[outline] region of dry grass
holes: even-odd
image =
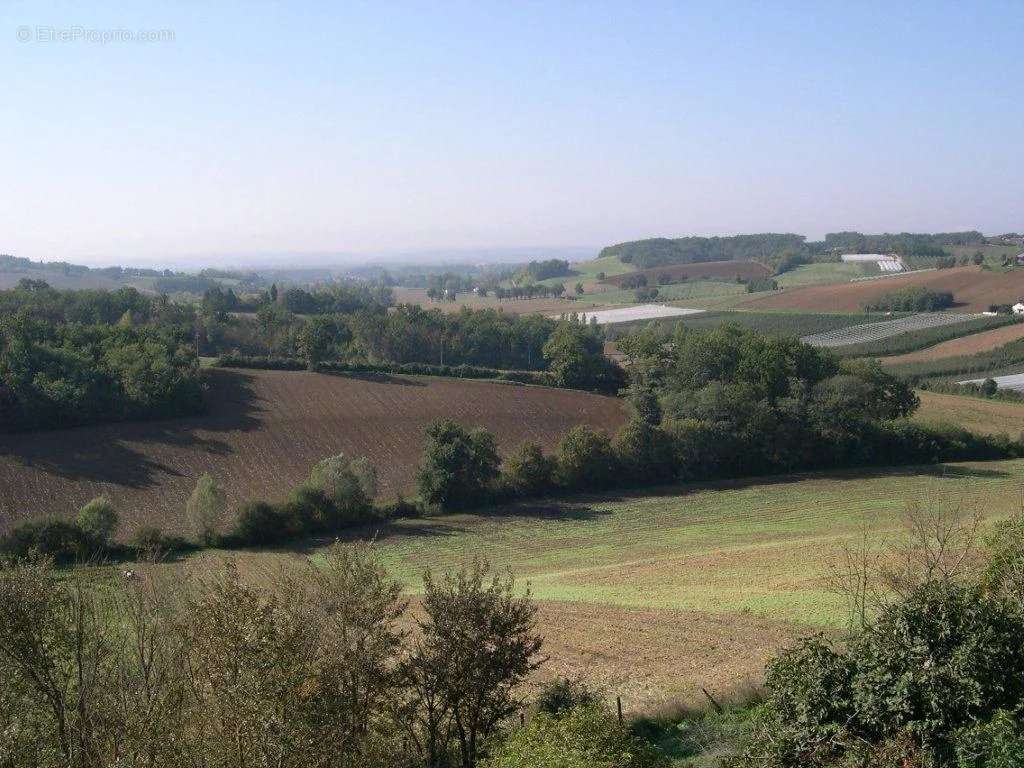
[[[409,492],[425,426],[435,418],[452,417],[469,427],[482,426],[495,432],[502,451],[531,439],[551,450],[567,427],[584,422],[613,431],[624,419],[621,400],[573,391],[488,382],[422,377],[335,376],[317,373],[210,369],[205,373],[209,386],[207,416],[155,422],[110,425],[0,437],[0,531],[23,517],[72,516],[83,503],[102,493],[109,494],[122,515],[124,534],[143,524],[156,524],[171,532],[184,529],[183,506],[199,475],[208,471],[224,484],[231,505],[253,498],[280,498],[308,474],[311,464],[337,452],[368,456],[379,470],[385,493]]]
[[[1024,338],[1024,323],[1018,323],[972,334],[937,344],[928,348],[905,354],[880,358],[881,362],[886,365],[895,365],[922,362],[967,355],[971,355],[992,350],[1005,344]]]
[[[921,406],[914,416],[915,421],[944,421],[954,423],[979,434],[992,434],[1005,433],[1015,438],[1024,433],[1024,403],[955,395],[918,391],[921,402]]]

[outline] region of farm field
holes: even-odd
[[[1016,323],[946,341],[924,349],[899,355],[882,358],[883,364],[890,365],[928,361],[974,354],[990,351],[1004,344],[1024,338],[1024,323]]]
[[[582,262],[570,263],[570,269],[579,277],[596,280],[599,273],[604,272],[606,277],[610,277],[636,271],[634,265],[623,262],[616,256],[605,256]]]
[[[915,421],[929,422],[944,421],[953,423],[980,434],[994,434],[1005,433],[1017,439],[1024,431],[1024,403],[948,394],[917,390],[921,402],[920,407],[913,417]]]
[[[658,289],[657,302],[683,302],[690,303],[699,301],[703,304],[709,302],[731,301],[749,295],[742,284],[719,280],[699,279],[682,283],[660,286],[652,286]],[[636,289],[618,289],[606,283],[597,283],[591,291],[576,299],[576,303],[580,305],[607,306],[636,303]]]
[[[392,376],[340,376],[303,372],[207,369],[209,414],[167,421],[114,424],[68,430],[0,436],[0,531],[20,519],[41,516],[71,517],[89,499],[107,492],[123,515],[122,535],[142,524],[158,524],[168,531],[184,530],[184,504],[200,474],[208,471],[224,484],[231,506],[252,498],[282,498],[307,475],[313,463],[338,452],[369,457],[379,471],[385,496],[409,491],[424,428],[432,419],[451,416],[467,426],[483,426],[495,432],[502,451],[532,439],[552,450],[564,430],[579,422],[613,430],[625,419],[621,400],[567,390],[443,378]]]
[[[931,290],[952,292],[957,303],[954,309],[959,312],[982,312],[993,304],[1015,303],[1024,295],[1024,269],[1015,269],[1004,272],[984,270],[979,267],[967,266],[859,282],[793,288],[769,294],[756,294],[740,303],[743,308],[767,310],[772,309],[815,311],[856,311],[866,304],[893,290],[914,287],[923,287]]]
[[[974,320],[977,316],[952,313],[922,313],[890,320],[867,323],[805,336],[801,340],[813,346],[833,348],[857,344],[866,344],[912,332],[932,328],[963,323]]]
[[[581,318],[588,322],[592,320],[599,325],[605,325],[685,316],[704,313],[704,310],[673,307],[660,304],[643,304],[634,306],[594,311],[580,312]]]
[[[1011,373],[1013,374],[995,375],[991,377],[999,389],[1008,390],[1024,393],[1024,373]],[[975,378],[959,381],[960,384],[970,383],[981,384],[987,377]]]
[[[514,300],[510,299],[500,300],[492,296],[482,297],[469,293],[459,294],[456,301],[450,302],[445,301],[439,302],[429,299],[426,295],[426,289],[400,288],[394,288],[394,299],[396,304],[415,304],[427,309],[438,309],[446,313],[455,313],[466,307],[476,310],[481,309],[492,309],[499,310],[512,314],[554,313],[578,311],[581,304],[573,299],[563,298],[542,298]],[[569,279],[562,279],[570,289]]]
[[[691,315],[681,318],[670,318],[660,322],[661,325],[670,327],[679,323],[696,330],[705,330],[728,324],[749,328],[770,335],[803,336],[862,324],[868,319],[881,316],[862,313],[850,314],[729,311],[725,310],[721,311],[710,310],[704,313]],[[630,325],[617,325],[613,327],[612,335],[634,331],[641,327],[641,322]]]
[[[672,279],[687,278],[715,278],[734,281],[738,277],[749,279],[765,278],[771,275],[771,270],[763,264],[751,261],[714,261],[672,265],[635,271],[618,275],[609,275],[604,282],[618,286],[627,279],[641,274],[647,278],[649,286],[657,286],[661,275],[669,275]]]
[[[444,569],[479,554],[498,567],[510,566],[541,603],[541,626],[549,640],[544,650],[553,658],[544,675],[579,675],[623,694],[628,704],[655,703],[670,697],[699,693],[699,684],[720,690],[760,677],[765,659],[798,636],[843,624],[842,602],[827,589],[822,579],[839,546],[868,532],[875,542],[896,535],[908,500],[962,501],[997,517],[1015,510],[1021,490],[1024,460],[879,471],[848,471],[663,488],[648,496],[578,498],[570,502],[521,504],[482,515],[464,514],[400,521],[377,533],[377,546],[389,570],[415,595],[424,568]],[[283,553],[251,553],[243,556],[256,561],[288,556]]]
[[[774,278],[781,288],[785,288],[845,282],[858,278],[879,273],[873,264],[833,262],[835,263],[814,263],[799,266]]]

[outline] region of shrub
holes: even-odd
[[[524,443],[505,459],[502,473],[504,486],[518,494],[528,496],[543,494],[551,489],[555,467],[555,462],[553,458],[545,456],[540,446],[535,443]]]
[[[118,525],[119,519],[110,499],[105,495],[94,498],[81,508],[76,520],[78,526],[100,549],[108,546]]]
[[[956,736],[956,768],[1024,768],[1024,729],[1021,724],[1010,712],[999,710],[990,720],[965,729]]]
[[[226,495],[221,485],[217,483],[211,475],[203,474],[198,480],[196,485],[186,504],[186,516],[195,539],[200,545],[209,546],[215,544],[221,531],[227,510]]]
[[[143,551],[150,551],[159,549],[163,547],[164,537],[162,530],[159,526],[146,525],[137,529],[130,539],[130,543],[136,550]]]
[[[597,431],[586,425],[578,425],[569,429],[563,436],[560,442],[556,462],[556,476],[559,483],[567,488],[584,490],[608,487],[614,483],[617,475],[618,465],[609,437],[603,432]]]
[[[551,715],[556,715],[575,708],[595,705],[599,704],[599,696],[587,687],[583,681],[560,678],[549,683],[543,688],[536,701],[536,707],[538,711]]]
[[[19,558],[25,558],[35,554],[52,558],[57,563],[68,563],[82,558],[93,549],[94,544],[90,537],[76,524],[59,520],[33,520],[14,527],[0,542],[0,552]]]
[[[526,727],[514,731],[494,752],[491,758],[483,763],[484,768],[665,768],[671,764],[656,748],[640,739],[618,724],[613,716],[601,708],[593,705],[572,709],[557,716],[541,712],[534,716]]]
[[[276,543],[289,535],[289,529],[287,517],[282,510],[265,501],[251,501],[243,505],[239,512],[236,524],[234,537],[242,545],[264,545]]]

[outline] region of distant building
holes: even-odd
[[[1012,306],[1012,313],[1020,315],[1024,315],[1024,302],[1018,302]]]

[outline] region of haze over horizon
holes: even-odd
[[[989,234],[1024,229],[1023,57],[1019,53],[1024,3],[879,3],[786,3],[723,9],[714,4],[453,4],[401,3],[384,8],[372,3],[269,8],[228,1],[216,7],[17,1],[0,5],[0,60],[6,88],[0,131],[0,165],[7,181],[0,195],[0,252],[39,260],[196,266],[426,254],[590,250],[636,238],[774,231],[821,237],[826,231],[941,231],[977,229]]]

